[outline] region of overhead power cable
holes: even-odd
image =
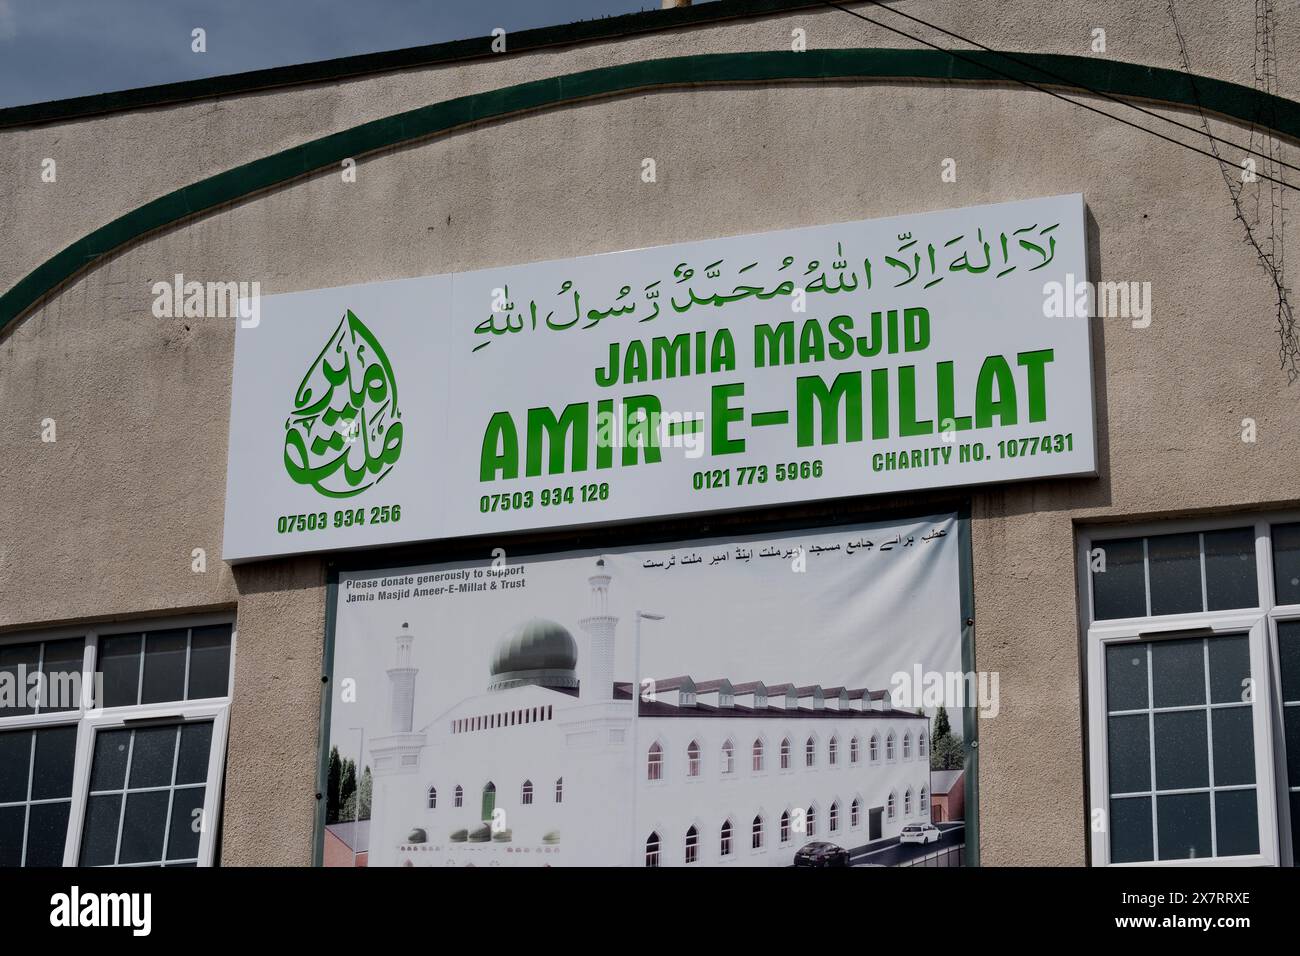
[[[823,5],[841,11],[880,28],[975,66],[991,74],[1076,106],[1216,161],[1221,161],[1213,152],[1181,141],[1133,121],[1071,98],[1037,83],[998,69],[986,63],[965,55],[959,50],[947,48],[829,0],[821,0]],[[1008,57],[1019,64],[1053,77],[1066,84],[1139,110],[1210,139],[1228,143],[1239,149],[1243,148],[1210,134],[1127,103],[1122,99],[1090,89],[1064,77],[1057,77],[1037,66]],[[920,19],[885,6],[878,0],[865,0],[875,5],[965,42],[971,42]],[[1257,171],[1257,178],[1274,183],[1283,188],[1296,189],[1300,188]],[[983,47],[985,51],[1006,57],[1002,52]],[[1300,167],[1289,166],[1298,171]],[[1251,149],[1242,152],[1257,152]]]

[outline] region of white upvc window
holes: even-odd
[[[1082,533],[1078,563],[1087,666],[1089,774],[1093,865],[1295,865],[1297,854],[1293,842],[1300,824],[1300,514],[1247,515],[1204,521],[1181,521]]]
[[[210,866],[214,858],[234,666],[235,637],[229,617],[209,616],[0,636],[0,866],[44,865],[89,866]]]

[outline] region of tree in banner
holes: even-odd
[[[342,762],[342,771],[338,797],[340,820],[346,821],[354,818],[348,814],[349,799],[355,794],[357,787],[357,782],[355,764],[352,760],[344,758]]]
[[[343,822],[358,820],[370,820],[371,810],[372,778],[370,769],[365,767],[358,789],[347,798],[340,810],[340,817]],[[358,815],[357,808],[358,799],[360,803],[360,811]]]
[[[330,824],[339,822],[339,793],[341,784],[342,768],[341,760],[337,746],[333,746],[330,753],[327,772],[326,799],[326,823]]]
[[[941,706],[938,711],[931,739],[931,770],[949,770],[962,769],[964,765],[964,751],[961,739],[953,736],[946,709]]]

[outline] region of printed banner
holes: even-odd
[[[961,711],[943,712],[923,691],[962,671],[957,518],[940,517],[642,548],[345,573],[337,584],[323,862],[328,866],[577,865],[956,865],[963,859],[965,830]]]
[[[1074,195],[897,218],[814,227],[458,274],[268,297],[236,337],[224,547],[227,560],[743,508],[801,501],[1096,472],[1089,328],[1085,310],[1063,309],[1086,276],[1083,197]]]

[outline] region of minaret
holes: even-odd
[[[422,752],[427,738],[423,732],[413,732],[413,720],[416,668],[412,666],[412,638],[408,624],[404,623],[396,641],[395,666],[387,670],[389,680],[391,709],[391,733],[366,739],[370,755],[373,778],[369,863],[374,866],[393,865],[399,862],[399,849],[415,825],[424,821],[424,813],[420,782],[411,778],[420,773]]]
[[[589,646],[583,684],[580,691],[580,698],[588,702],[607,701],[613,698],[615,642],[615,634],[618,618],[609,614],[608,593],[611,576],[605,571],[603,558],[596,562],[597,571],[588,579],[591,590],[590,614],[578,621],[580,628],[589,635]]]
[[[418,669],[411,666],[412,639],[407,623],[403,623],[401,632],[396,639],[397,643],[395,666],[387,671],[390,683],[391,709],[391,733],[396,734],[408,733],[412,731],[415,679]]]

